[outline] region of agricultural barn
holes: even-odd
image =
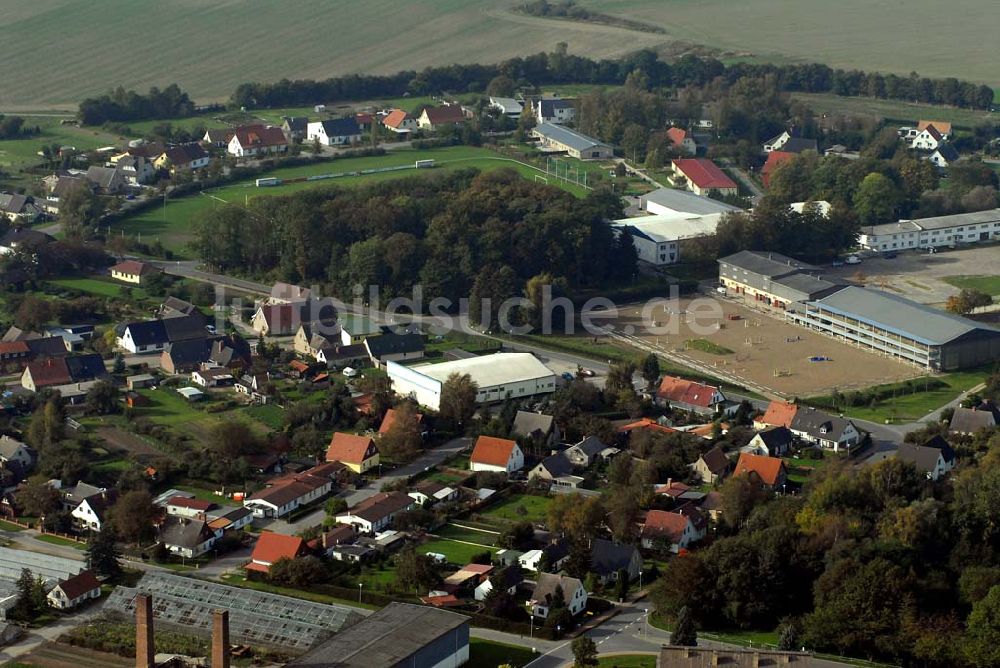
[[[947,313],[888,293],[851,286],[822,298],[795,305],[788,310],[788,320],[875,351],[903,359],[936,371],[949,371],[987,364],[1000,359],[1000,329]]]

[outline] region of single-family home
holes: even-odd
[[[911,149],[932,151],[937,149],[944,141],[943,135],[938,131],[934,125],[930,125],[918,131],[917,135],[911,142]]]
[[[243,506],[252,511],[256,518],[280,518],[297,509],[325,497],[333,488],[333,478],[325,473],[327,471],[322,464],[300,473],[292,473],[270,481],[269,486],[246,497]]]
[[[286,152],[288,148],[288,141],[280,127],[257,125],[248,125],[233,129],[233,135],[227,146],[228,154],[241,158]]]
[[[293,340],[293,349],[297,354],[315,359],[321,349],[339,345],[341,336],[340,327],[335,318],[328,318],[321,320],[303,322],[299,325]]]
[[[135,260],[125,260],[113,266],[109,269],[110,274],[113,279],[132,284],[141,285],[144,277],[154,274],[162,273],[162,269],[151,264]]]
[[[952,134],[952,123],[949,122],[939,121],[919,120],[916,129],[917,133],[918,133],[932,126],[944,139],[950,139]]]
[[[281,127],[287,138],[290,144],[296,140],[301,140],[305,138],[308,130],[309,121],[308,117],[288,116],[282,116],[283,123]]]
[[[470,457],[470,467],[472,471],[488,471],[506,473],[510,474],[524,467],[524,455],[517,443],[512,440],[488,436],[479,436]]]
[[[159,531],[159,542],[172,554],[181,556],[185,558],[197,558],[210,550],[217,540],[216,534],[204,519],[181,517],[169,517]]]
[[[318,350],[315,356],[316,361],[332,369],[340,369],[350,366],[362,365],[370,361],[368,350],[364,344],[343,345],[336,341]]]
[[[442,483],[432,480],[424,480],[417,484],[407,495],[412,498],[418,503],[424,506],[438,502],[447,502],[457,500],[459,496],[459,491]]]
[[[103,360],[99,354],[94,353],[74,356],[40,359],[28,364],[21,376],[21,386],[30,391],[35,392],[46,387],[56,387],[102,379],[108,376]]]
[[[656,394],[657,404],[668,405],[672,408],[689,411],[701,415],[713,416],[724,409],[726,402],[726,398],[719,388],[698,382],[671,376],[663,376]]]
[[[33,196],[13,193],[0,192],[0,218],[5,218],[11,222],[22,225],[35,222],[42,215],[42,208],[35,204]]]
[[[357,531],[354,526],[343,524],[335,524],[331,527],[323,530],[319,537],[308,545],[313,549],[322,552],[325,556],[332,557],[339,546],[353,545],[357,538]]]
[[[842,449],[849,450],[859,444],[862,438],[861,433],[851,420],[842,417],[829,414],[811,407],[800,407],[796,412],[789,428],[794,435],[803,440],[825,449],[830,449],[836,452]]]
[[[680,513],[655,509],[648,511],[642,525],[640,533],[640,539],[642,547],[647,549],[668,550],[675,553],[686,548],[698,539],[698,532],[688,517]]]
[[[204,518],[209,510],[216,505],[212,502],[203,500],[188,496],[178,494],[167,499],[165,508],[167,516],[173,516],[189,518]]]
[[[376,368],[384,368],[388,361],[399,362],[424,358],[425,349],[424,338],[422,334],[416,333],[395,333],[390,332],[366,337],[364,341],[364,345],[372,362]]]
[[[747,445],[741,448],[741,452],[747,452],[764,456],[782,457],[787,455],[794,441],[794,435],[791,430],[783,426],[777,426],[758,431]]]
[[[545,458],[528,472],[528,480],[539,479],[550,482],[563,476],[571,475],[573,472],[573,465],[562,453],[558,453]]]
[[[298,330],[301,324],[305,322],[313,322],[309,315],[309,307],[307,302],[293,303],[267,304],[260,305],[251,320],[251,326],[254,332],[263,336],[285,336],[294,335]]]
[[[769,153],[780,150],[789,153],[797,154],[807,150],[818,151],[818,145],[815,139],[808,139],[795,136],[788,131],[784,131],[777,136],[765,142],[763,148],[765,153]]]
[[[512,595],[516,593],[517,586],[524,581],[523,572],[518,563],[514,563],[504,567],[499,570],[494,572],[491,576],[479,584],[474,591],[474,599],[478,601],[484,601],[495,588]]]
[[[540,573],[534,590],[528,602],[528,606],[532,615],[543,619],[547,618],[559,591],[562,591],[564,607],[574,616],[581,614],[586,608],[588,594],[580,579],[548,573]]]
[[[219,367],[209,367],[198,369],[192,372],[191,377],[192,382],[200,386],[208,388],[221,387],[226,387],[234,385],[235,379],[230,369]]]
[[[70,512],[72,522],[77,529],[84,531],[93,531],[100,532],[104,527],[107,510],[117,501],[117,490],[106,490],[102,488],[85,496],[74,506]],[[78,484],[75,489],[84,489],[83,494],[94,489],[88,485],[83,488]],[[74,493],[73,498],[79,494]]]
[[[37,457],[36,452],[26,444],[5,434],[0,436],[0,463],[6,469],[12,472],[18,481],[25,478],[34,467]]]
[[[491,97],[489,99],[489,108],[496,110],[501,115],[514,120],[520,118],[523,110],[522,103],[513,98],[505,97]]]
[[[347,145],[360,142],[362,138],[362,130],[353,116],[348,118],[331,119],[308,123],[306,140],[310,142],[317,142],[321,145],[328,146]]]
[[[208,360],[212,344],[207,338],[195,338],[167,344],[161,354],[160,361],[162,371],[169,374],[186,374],[200,369],[202,364]]]
[[[566,152],[569,156],[582,160],[604,160],[612,158],[614,153],[611,146],[598,140],[566,127],[553,123],[541,123],[531,130],[531,135],[538,140],[541,149],[548,152]]]
[[[934,165],[939,168],[945,168],[955,162],[959,161],[961,157],[957,150],[949,143],[940,143],[927,159]]]
[[[155,161],[156,168],[166,170],[172,174],[197,170],[207,166],[210,161],[210,156],[199,143],[187,143],[167,148]]]
[[[92,571],[84,570],[79,573],[56,584],[49,592],[46,597],[47,602],[51,607],[62,610],[72,609],[90,600],[101,598],[101,583]]]
[[[26,341],[18,340],[19,341],[0,342],[0,369],[5,373],[11,373],[18,370],[22,371],[29,362],[32,356],[31,351]]]
[[[326,462],[332,462],[339,461],[356,473],[363,474],[379,465],[379,452],[375,442],[371,437],[341,432],[335,432],[326,452]]]
[[[296,285],[283,282],[277,282],[273,284],[268,297],[265,303],[269,305],[282,304],[295,304],[310,300],[312,293],[311,289]],[[317,314],[317,316],[322,316],[323,321],[330,320],[335,320],[335,313],[330,313],[328,318],[326,314]]]
[[[131,354],[160,352],[169,344],[192,339],[203,339],[207,336],[202,314],[191,315],[124,323],[116,326],[116,345]]]
[[[936,436],[921,445],[903,443],[899,445],[895,455],[897,459],[913,464],[919,472],[925,474],[927,478],[936,482],[954,468],[956,461],[956,454],[945,439],[940,436]]]
[[[703,483],[710,484],[714,484],[722,479],[728,474],[732,467],[732,463],[720,446],[716,445],[708,451],[701,455],[692,465],[692,469],[700,478]]]
[[[795,153],[777,150],[769,153],[767,158],[761,170],[762,181],[766,189],[769,188],[771,178],[776,170],[783,164],[792,160],[796,155]]]
[[[281,559],[292,560],[307,554],[308,550],[305,540],[297,536],[291,536],[268,531],[261,533],[255,544],[249,562],[243,566],[245,570],[266,574],[270,573],[270,568]]]
[[[560,538],[549,543],[538,549],[529,550],[518,556],[517,561],[521,568],[527,571],[536,572],[541,571],[543,564],[549,571],[557,571],[563,567],[569,557],[570,541],[566,538]]]
[[[201,141],[202,145],[214,149],[220,149],[227,148],[231,141],[235,133],[234,129],[226,128],[207,129]]]
[[[627,434],[631,435],[632,433],[645,431],[649,432],[666,434],[679,432],[678,430],[647,417],[622,425],[618,429],[619,434]]]
[[[787,481],[787,474],[784,462],[779,458],[745,453],[741,453],[734,469],[733,475],[737,476],[754,474],[759,478],[765,487],[775,490],[783,488]]]
[[[755,430],[762,430],[767,428],[780,426],[790,428],[793,420],[799,408],[797,404],[791,402],[774,400],[769,403],[768,407],[762,415],[754,419],[753,425]]]
[[[30,252],[31,250],[48,243],[54,241],[53,237],[40,231],[23,227],[14,227],[0,235],[0,256],[7,255],[20,251]]]
[[[465,116],[460,105],[445,105],[438,107],[425,107],[417,119],[417,126],[422,129],[436,131],[462,124],[465,120]]]
[[[672,160],[673,179],[683,178],[685,187],[698,195],[707,196],[714,192],[720,195],[729,195],[734,196],[738,194],[738,188],[735,182],[731,179],[711,160],[704,158],[684,158]]]
[[[620,571],[625,571],[630,582],[638,577],[643,565],[643,559],[636,546],[619,543],[601,538],[592,538],[590,544],[590,571],[594,573],[602,584],[618,580]]]
[[[533,107],[536,120],[539,123],[562,124],[567,123],[571,123],[575,120],[576,114],[575,101],[571,99],[551,98],[541,98],[534,102]]]
[[[697,145],[692,135],[687,131],[678,127],[671,127],[666,132],[666,137],[675,149],[689,155],[695,155],[697,152]]]
[[[407,135],[418,128],[417,120],[404,110],[400,109],[394,109],[382,118],[382,125],[397,135]]]
[[[992,411],[988,410],[980,410],[975,408],[955,407],[948,431],[951,433],[965,435],[972,435],[983,429],[991,429],[997,425],[996,417]]]
[[[340,333],[342,345],[362,344],[368,339],[383,334],[383,327],[366,316],[358,316],[347,314],[339,317]]]
[[[359,532],[367,534],[372,534],[390,526],[394,518],[398,513],[413,509],[416,505],[416,501],[406,494],[401,492],[381,492],[338,514],[335,519],[339,523],[352,525],[358,528]]]
[[[581,468],[588,468],[600,457],[600,453],[605,450],[608,446],[601,441],[598,437],[592,435],[586,437],[563,452],[565,456],[574,467]]]
[[[125,178],[122,173],[115,167],[106,167],[91,165],[87,171],[85,177],[101,194],[108,195],[116,195],[121,194],[124,190],[126,185]]]
[[[561,438],[560,429],[553,416],[529,411],[517,410],[511,429],[511,436],[515,438],[528,439],[535,443],[550,447],[556,444]]]
[[[391,408],[387,410],[381,422],[378,433],[381,435],[388,433],[393,427],[399,418],[400,412],[395,409]],[[423,414],[418,413],[414,413],[412,418],[418,428],[421,428],[423,421]]]

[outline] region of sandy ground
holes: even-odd
[[[618,328],[627,331],[630,325],[635,336],[666,350],[679,352],[725,374],[749,381],[785,396],[809,396],[826,393],[835,388],[842,390],[860,388],[920,376],[921,369],[832,339],[731,301],[704,297],[699,302],[706,315],[695,317],[690,298],[672,304],[670,318],[663,307],[654,308],[649,315],[665,332],[649,332],[650,321],[643,321],[642,308],[626,307],[619,309]],[[693,349],[685,343],[695,339],[704,339],[733,352],[728,354],[715,354]],[[717,304],[721,311],[711,316],[712,304]],[[828,361],[810,361],[809,357],[825,357]]]

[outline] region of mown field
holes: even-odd
[[[888,119],[902,123],[912,123],[924,119],[950,122],[959,127],[972,128],[979,124],[1000,122],[1000,114],[981,110],[962,109],[893,100],[882,100],[864,97],[840,97],[830,94],[818,94],[796,93],[791,97],[802,101],[817,114],[840,114],[877,117]]]

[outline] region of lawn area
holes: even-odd
[[[476,638],[469,638],[469,660],[468,665],[478,668],[496,668],[507,663],[515,668],[520,668],[531,662],[536,656],[530,649],[523,647]]]
[[[275,404],[261,404],[247,407],[241,410],[254,419],[262,423],[273,430],[278,430],[282,428],[284,424],[284,417],[285,411],[279,406]]]
[[[689,348],[710,354],[719,355],[729,355],[734,354],[733,350],[717,344],[706,339],[692,339],[685,341],[685,346]]]
[[[448,539],[434,539],[420,545],[417,549],[420,554],[434,553],[445,555],[449,563],[458,566],[463,566],[471,562],[474,557],[486,551],[495,553],[498,548],[481,545],[475,545]]]
[[[188,485],[173,485],[173,488],[193,495],[195,499],[216,503],[220,505],[232,501],[225,497],[215,494],[210,490],[205,488]]]
[[[131,294],[136,299],[142,300],[148,297],[145,291],[140,288],[102,278],[64,278],[47,281],[53,285],[68,289],[76,290],[103,297],[116,298],[122,296],[125,289],[131,288]]]
[[[204,409],[211,401],[190,402],[176,392],[176,388],[163,387],[159,389],[141,389],[140,393],[149,399],[149,405],[135,408],[135,415],[149,419],[153,422],[179,431],[204,442],[211,437],[211,431],[214,426],[225,420],[241,421],[262,435],[270,430],[263,421],[255,419],[241,409],[212,413],[207,413]]]
[[[896,100],[886,100],[863,97],[842,97],[831,94],[796,93],[791,94],[792,99],[801,100],[817,114],[842,114],[875,116],[896,121],[915,124],[918,119],[933,119],[950,122],[956,125],[971,128],[985,122],[996,122],[998,114],[981,110],[965,109],[936,105],[913,103]]]
[[[978,290],[990,295],[995,296],[1000,295],[1000,275],[977,275],[975,276],[950,276],[943,279],[947,283],[961,289],[973,289]]]
[[[788,474],[789,481],[801,484],[805,482],[812,474],[840,461],[846,459],[846,457],[842,458],[834,453],[824,451],[822,459],[813,459],[794,457],[783,458]]]
[[[604,362],[609,360],[620,361],[636,361],[642,355],[636,350],[631,350],[601,337],[595,343],[592,337],[553,334],[547,335],[539,335],[529,334],[509,337],[512,341],[536,345],[553,350],[559,350],[577,354]]]
[[[985,381],[989,373],[988,368],[955,372],[933,377],[946,383],[946,387],[902,395],[880,402],[873,407],[844,407],[843,412],[851,418],[880,422],[891,422],[895,421],[906,422],[923,419],[926,415],[953,400],[960,394]],[[917,378],[912,381],[915,387],[919,388],[921,379]],[[819,403],[829,402],[828,397],[819,397]],[[812,403],[812,399],[805,399],[803,403]]]
[[[73,548],[81,551],[86,549],[86,544],[58,536],[45,534],[36,536],[35,539],[39,541],[54,545]]]
[[[4,520],[0,520],[0,531],[15,532],[25,531],[25,528],[18,525]]]
[[[656,668],[657,664],[657,655],[628,654],[626,655],[620,655],[599,657],[598,664],[599,668]]]
[[[468,528],[464,528],[453,524],[449,524],[436,532],[436,535],[442,538],[457,540],[492,546],[495,545],[498,534]]]
[[[491,506],[479,515],[485,520],[503,524],[527,521],[532,522],[544,522],[548,508],[551,503],[551,498],[542,496],[514,494]]]

